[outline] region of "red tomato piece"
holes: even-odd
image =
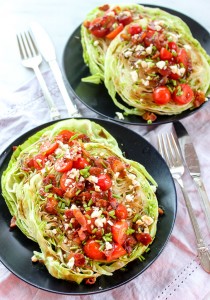
[[[50,154],[54,153],[54,151],[58,148],[59,144],[57,142],[53,143],[49,142],[51,141],[47,141],[43,143],[40,148],[40,152],[44,155],[48,156]]]
[[[141,243],[146,246],[152,242],[152,238],[150,234],[148,233],[136,233],[135,236],[137,240]]]
[[[128,33],[132,35],[138,34],[142,32],[142,27],[137,24],[133,24],[135,25],[131,25],[128,29]]]
[[[63,157],[58,159],[57,159],[54,166],[56,171],[59,172],[66,172],[72,169],[73,163],[73,161],[67,158]]]
[[[168,42],[168,47],[170,50],[174,50],[177,51],[178,47],[176,43],[172,41],[170,42]]]
[[[67,190],[69,187],[74,181],[74,179],[70,178],[68,178],[68,173],[63,173],[63,174],[60,179],[60,186],[63,191],[67,191]]]
[[[123,24],[123,26],[125,26],[129,24],[133,21],[133,19],[131,15],[131,14],[123,13],[123,12],[118,16],[117,20],[118,18],[118,22]]]
[[[107,190],[112,186],[112,182],[111,177],[107,174],[101,174],[98,176],[98,180],[97,184],[100,188],[102,191],[106,191]]]
[[[128,215],[128,213],[127,209],[125,205],[121,203],[119,203],[116,209],[115,214],[116,218],[121,220],[122,219],[126,219]]]
[[[81,157],[79,158],[75,161],[73,161],[73,168],[79,169],[83,169],[88,166],[89,166],[89,163],[85,158]]]
[[[60,188],[53,186],[51,189],[52,193],[53,193],[59,196],[59,197],[63,197],[64,191]]]
[[[118,221],[112,226],[111,231],[113,236],[113,240],[120,245],[122,245],[125,241],[127,236],[126,232],[128,228],[128,223],[125,221]]]
[[[171,94],[169,90],[166,86],[161,86],[156,88],[155,88],[153,92],[153,99],[156,104],[161,105],[168,103],[171,99]]]
[[[68,130],[62,130],[56,137],[56,139],[61,141],[66,144],[69,142],[70,138],[76,134],[75,132],[72,132]]]
[[[187,84],[179,84],[175,89],[172,95],[172,98],[175,103],[179,105],[184,105],[192,101],[194,97],[194,93],[190,86]]]
[[[55,214],[57,213],[57,209],[58,201],[53,197],[49,197],[51,198],[47,198],[47,202],[45,208],[46,211],[50,214]]]
[[[85,258],[83,254],[81,253],[75,253],[74,256],[74,265],[77,267],[81,267],[85,265]]]
[[[111,40],[115,38],[123,29],[124,27],[122,23],[121,23],[117,26],[119,27],[117,27],[108,34],[107,33],[106,38],[111,39]]]
[[[45,166],[45,156],[41,154],[39,154],[35,156],[33,160],[33,162],[34,160],[33,165],[35,169],[40,170]]]
[[[173,56],[171,52],[167,49],[163,47],[162,47],[160,51],[160,59],[163,60],[170,60]]]
[[[182,48],[178,50],[177,55],[177,63],[181,64],[182,63],[186,69],[188,69],[189,59],[187,52],[184,48]]]
[[[144,119],[144,120],[153,122],[154,121],[158,118],[157,117],[154,113],[147,111],[143,114],[142,118]]]
[[[88,240],[84,246],[83,251],[84,249],[85,254],[90,258],[96,260],[104,260],[106,258],[105,255],[100,249],[101,246],[100,243],[94,240]]]
[[[118,244],[114,244],[113,247],[113,249],[109,250],[104,254],[106,254],[106,258],[108,262],[114,260],[115,260],[120,257],[126,254],[127,253],[125,249],[120,245]]]

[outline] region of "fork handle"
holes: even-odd
[[[177,181],[181,187],[184,198],[188,211],[191,221],[194,231],[197,243],[198,256],[200,260],[201,265],[206,272],[210,273],[210,253],[207,247],[206,246],[199,226],[192,206],[187,193],[186,192],[184,187],[183,182],[181,179],[177,179]]]
[[[52,120],[57,120],[61,118],[60,114],[56,106],[55,105],[50,93],[48,89],[42,74],[38,66],[37,66],[33,68],[38,80],[44,95],[44,96],[48,103],[50,109],[51,115]]]
[[[63,77],[57,62],[56,60],[52,60],[48,62],[50,63],[49,64],[54,76],[57,83],[62,96],[66,107],[68,112],[69,116],[81,116],[75,104],[74,105],[68,93],[65,85],[63,79]]]
[[[202,181],[199,177],[193,177],[193,179],[195,183],[201,198],[204,210],[204,211],[206,218],[206,220],[208,227],[210,233],[210,202],[207,195],[204,185]]]

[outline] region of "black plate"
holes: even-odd
[[[171,233],[175,220],[177,207],[176,194],[174,183],[167,166],[162,158],[155,148],[151,145],[142,137],[136,133],[114,122],[97,119],[90,119],[107,129],[116,139],[127,158],[135,160],[143,164],[159,185],[157,195],[159,202],[159,206],[165,210],[165,215],[159,219],[156,238],[151,246],[151,251],[144,255],[146,259],[142,262],[137,260],[128,264],[126,271],[115,271],[112,277],[104,276],[99,277],[94,285],[90,285],[71,283],[53,278],[48,272],[45,267],[40,264],[32,264],[31,259],[34,250],[40,251],[38,245],[30,240],[17,228],[11,231],[9,227],[11,216],[0,191],[0,258],[3,264],[13,273],[21,279],[30,284],[38,288],[52,292],[72,295],[97,293],[106,291],[110,289],[115,288],[129,281],[139,275],[155,261],[165,246]],[[18,138],[4,151],[0,157],[0,177],[7,166],[12,153],[12,146],[21,144],[30,136],[45,127],[56,122],[50,122],[32,130]]]
[[[124,123],[136,125],[150,125],[140,117],[133,115],[127,116],[123,121],[116,117],[115,111],[122,112],[119,108],[115,106],[107,91],[106,87],[102,84],[98,85],[82,82],[81,79],[90,75],[88,67],[84,63],[82,53],[82,48],[80,40],[80,25],[70,37],[65,47],[63,55],[63,67],[66,78],[75,96],[89,108],[107,118]],[[177,11],[163,7],[158,7],[160,8],[168,12],[181,18],[189,27],[193,35],[201,44],[204,49],[210,54],[210,36],[209,32],[193,19]],[[179,115],[165,116],[158,116],[156,120],[152,124],[161,124],[170,122],[174,122],[189,116],[205,105],[206,105],[206,101],[202,106],[191,111],[192,110],[185,111]],[[151,7],[157,7],[153,5],[145,5]]]

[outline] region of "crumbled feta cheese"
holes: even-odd
[[[55,151],[55,155],[59,155],[62,154],[62,150],[59,148],[58,147]]]
[[[94,224],[98,227],[103,227],[103,224],[107,223],[106,222],[106,218],[105,217],[103,218],[97,218],[94,223],[96,223]]]
[[[173,74],[177,74],[182,77],[185,73],[185,71],[186,71],[184,67],[179,68],[179,66],[177,65],[173,65],[171,66],[170,67],[170,68]]]
[[[98,46],[99,45],[99,41],[97,40],[95,40],[93,44],[94,46]]]
[[[131,71],[130,74],[133,81],[134,82],[136,82],[138,79],[138,75],[137,71],[133,70],[135,71]]]
[[[143,217],[141,218],[144,223],[149,226],[150,225],[154,222],[152,218],[150,216],[144,215],[145,216],[141,216]]]
[[[122,113],[120,112],[115,112],[115,113],[120,120],[124,120],[124,117]]]
[[[67,230],[69,228],[69,224],[65,223],[64,225],[64,229]]]
[[[152,52],[153,44],[149,44],[151,45],[145,49],[147,54],[149,54],[149,56]]]
[[[145,48],[141,45],[140,44],[136,46],[135,50],[136,52],[139,51],[140,51],[140,52],[145,50]]]
[[[187,50],[191,50],[191,46],[186,44],[185,46],[184,44],[184,48]]]
[[[149,228],[147,227],[144,228],[144,233],[149,233]]]
[[[57,234],[57,230],[55,229],[53,229],[52,232],[53,234]]]
[[[72,204],[70,209],[72,210],[77,209],[79,208],[74,204]]]
[[[112,226],[113,226],[113,222],[110,220],[108,220],[107,223]]]
[[[133,201],[134,197],[134,195],[128,194],[127,196],[126,194],[126,198],[125,196],[126,201],[130,202]]]
[[[99,186],[97,185],[94,186],[96,192],[100,192],[101,190]]]
[[[111,243],[109,242],[105,242],[105,249],[108,250],[112,249],[113,248]]]
[[[166,62],[164,61],[160,61],[156,63],[156,66],[160,69],[164,69],[166,66]]]
[[[98,177],[94,176],[95,175],[91,175],[86,179],[90,182],[93,183],[97,183],[98,181]]]
[[[124,53],[124,57],[127,58],[131,57],[133,53],[132,51],[128,50],[125,52]]]
[[[142,68],[147,68],[148,67],[148,63],[145,61],[141,61],[141,64]]]
[[[151,185],[151,188],[155,194],[156,190],[157,192],[157,187],[155,185]]]
[[[144,86],[149,86],[149,81],[147,80],[141,79],[141,83],[142,82]]]
[[[145,223],[141,220],[139,218],[136,222],[136,224],[140,226],[144,224]]]
[[[132,180],[136,179],[136,175],[135,175],[131,173],[130,173],[126,176],[128,176],[128,178]]]
[[[71,257],[67,264],[67,267],[70,269],[72,269],[74,265],[75,261],[74,257]]]
[[[97,218],[101,216],[102,212],[101,210],[94,210],[91,215],[91,218]]]

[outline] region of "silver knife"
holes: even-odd
[[[48,62],[57,83],[62,96],[66,106],[69,115],[72,116],[76,117],[81,116],[76,106],[72,101],[68,93],[65,85],[61,71],[57,62],[56,57],[55,49],[51,40],[46,32],[38,23],[34,22],[30,24],[30,26],[31,30],[34,37],[38,46],[39,50],[46,61]]]
[[[204,185],[201,178],[201,173],[199,161],[194,147],[190,137],[187,131],[183,125],[179,122],[174,122],[176,123],[173,123],[177,137],[179,142],[183,157],[184,157],[187,166],[189,170],[189,172],[195,183],[201,198],[206,219],[209,231],[210,233],[210,202],[207,195]]]

